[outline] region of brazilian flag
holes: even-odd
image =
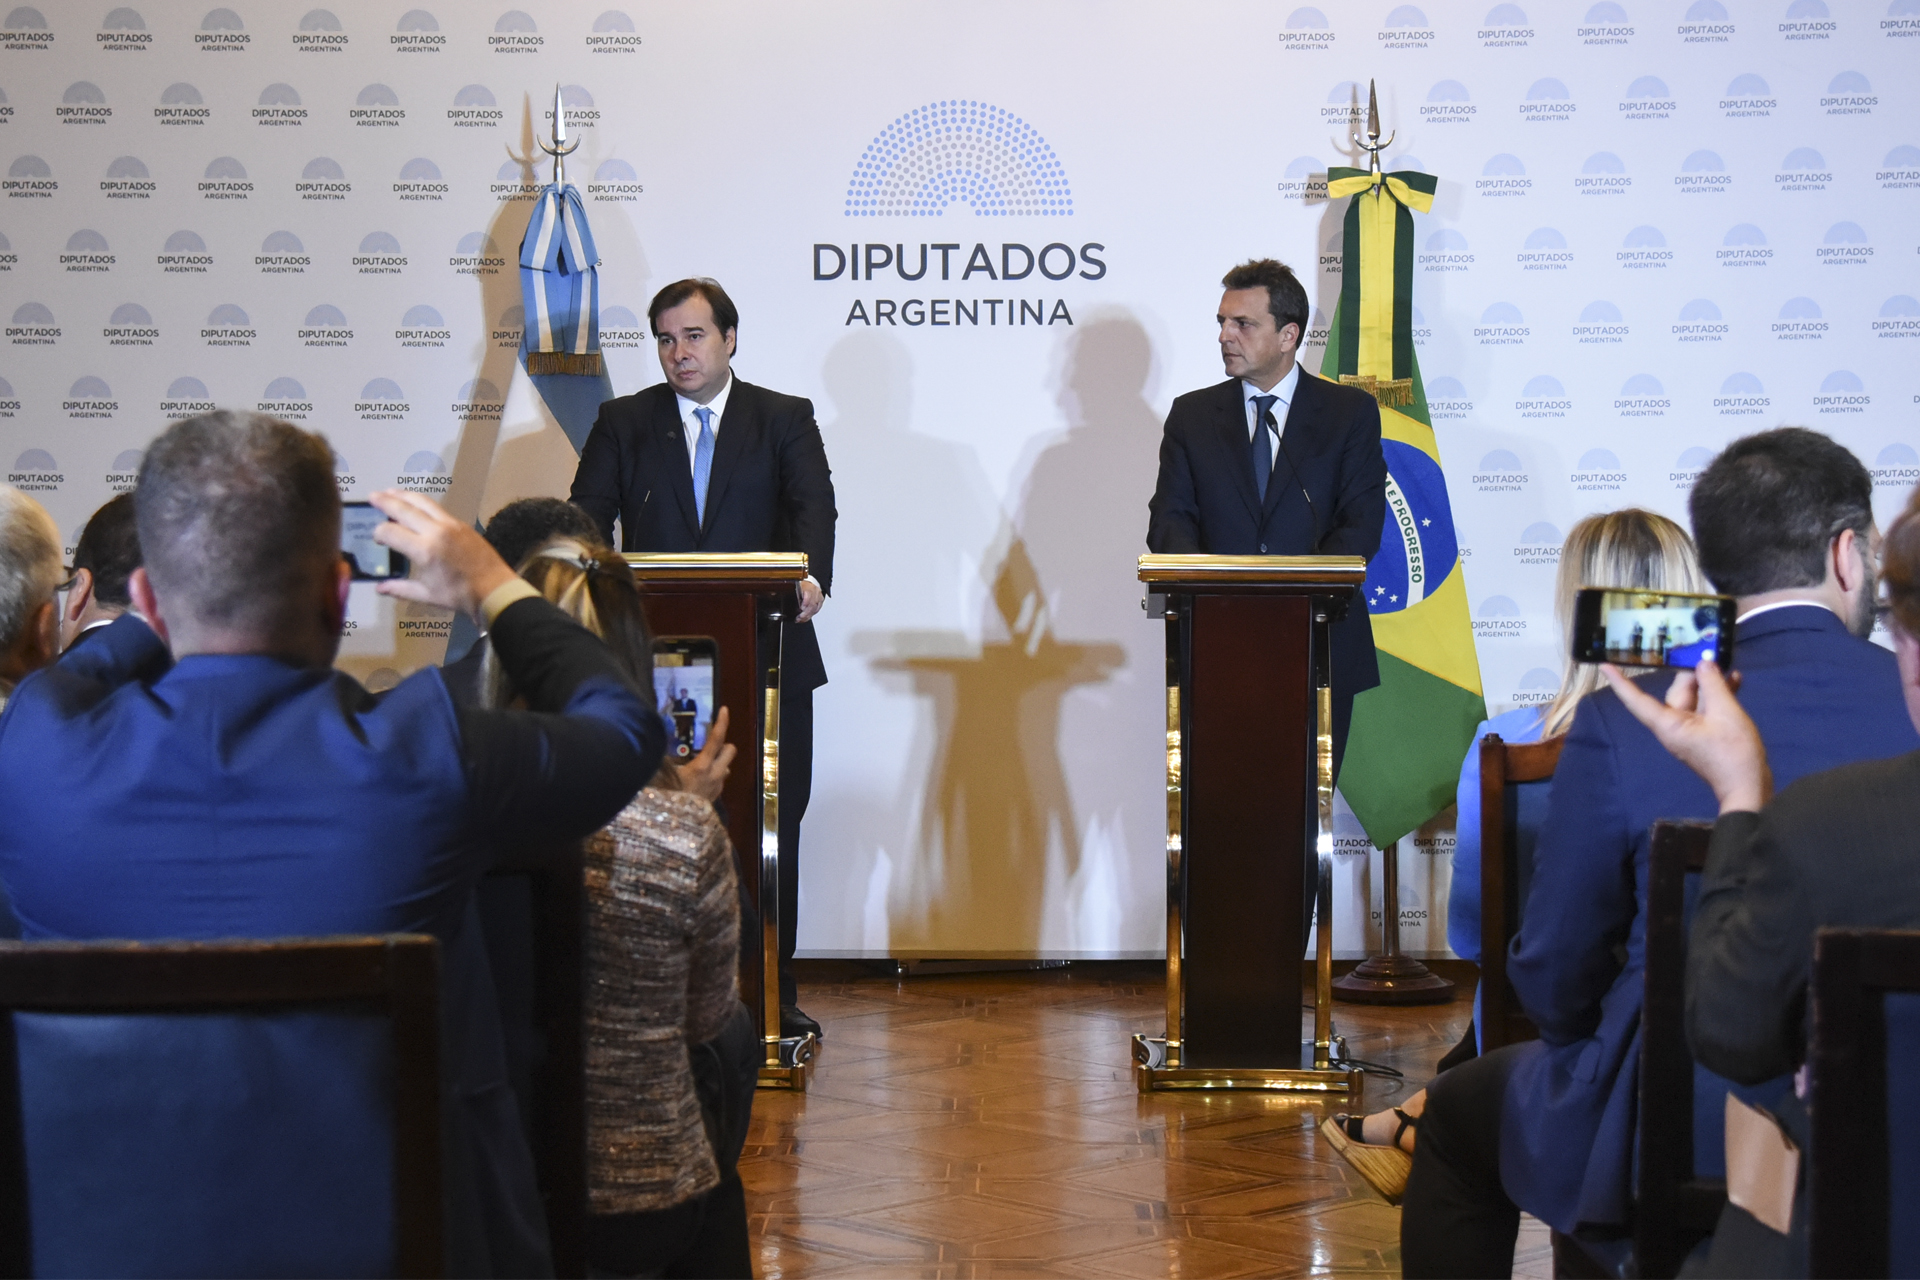
[[[1372,392],[1380,402],[1387,478],[1385,527],[1380,549],[1369,565],[1364,588],[1378,655],[1382,684],[1357,698],[1339,787],[1375,847],[1387,848],[1452,802],[1462,760],[1486,712],[1453,518],[1412,338],[1413,210],[1430,211],[1437,179],[1411,171],[1384,174],[1337,166],[1329,170],[1329,197],[1354,196],[1345,215],[1342,285],[1321,374]]]

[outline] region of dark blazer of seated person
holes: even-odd
[[[604,825],[656,768],[665,746],[661,723],[601,643],[543,600],[509,596],[490,626],[494,647],[533,710],[478,712],[455,706],[437,669],[418,672],[379,699],[332,667],[261,653],[193,653],[174,662],[167,646],[139,616],[122,617],[84,648],[23,684],[0,721],[0,870],[28,939],[210,939],[404,931],[434,934],[442,941],[446,1181],[450,1275],[522,1275],[550,1272],[544,1222],[527,1147],[504,1075],[499,1028],[474,908],[474,885],[499,850],[533,833],[579,837]],[[319,466],[330,490],[331,459],[321,444]]]

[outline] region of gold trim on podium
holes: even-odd
[[[1366,561],[1359,556],[1224,556],[1182,555],[1143,555],[1138,558],[1138,580],[1151,584],[1181,583],[1210,584],[1270,581],[1276,584],[1290,584],[1299,579],[1357,585],[1365,581]]]
[[[760,894],[762,927],[764,1023],[763,1043],[764,1057],[758,1072],[757,1087],[805,1092],[817,1041],[811,1033],[797,1038],[782,1037],[779,972],[780,926],[779,903],[779,738],[780,721],[778,667],[773,667],[764,694],[764,725],[762,749]]]
[[[808,559],[803,553],[625,553],[623,559],[641,580],[670,581],[696,579],[718,580],[739,579],[798,581],[807,577]]]
[[[1137,1033],[1132,1039],[1135,1084],[1140,1093],[1181,1090],[1255,1090],[1331,1093],[1359,1097],[1363,1086],[1363,1071],[1332,1062],[1332,916],[1333,792],[1331,691],[1328,665],[1318,663],[1315,675],[1314,791],[1316,834],[1312,853],[1317,862],[1315,946],[1316,972],[1311,1068],[1189,1067],[1182,1061],[1183,981],[1184,733],[1179,675],[1170,661],[1166,690],[1167,864],[1168,873],[1166,1034],[1157,1038]],[[1258,556],[1144,555],[1138,561],[1138,580],[1154,586],[1274,583],[1296,587],[1304,580],[1336,587],[1356,587],[1365,580],[1365,559],[1348,556]],[[1316,605],[1314,619],[1319,651],[1325,655],[1330,618],[1324,606]],[[1168,612],[1169,644],[1175,644],[1176,613]]]

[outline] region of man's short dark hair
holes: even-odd
[[[147,572],[157,592],[204,623],[269,637],[301,632],[313,614],[312,587],[338,570],[341,511],[331,448],[323,437],[267,415],[223,410],[174,423],[155,440],[143,458],[135,491],[138,536]]]
[[[556,537],[569,537],[599,543],[601,534],[593,518],[584,510],[570,501],[548,497],[518,499],[500,508],[487,523],[483,536],[506,563],[517,571],[534,551]]]
[[[1234,267],[1223,277],[1222,285],[1229,290],[1263,288],[1267,290],[1269,299],[1268,307],[1278,329],[1290,324],[1297,325],[1298,341],[1304,344],[1310,312],[1307,295],[1303,286],[1289,267],[1275,259],[1259,259],[1246,262]]]
[[[648,309],[649,327],[658,335],[658,319],[661,314],[697,296],[705,298],[712,311],[715,323],[722,335],[730,331],[736,331],[739,317],[736,306],[718,282],[710,278],[688,278],[669,284],[656,293]]]
[[[134,495],[128,492],[115,496],[95,512],[80,534],[73,556],[73,569],[86,569],[92,577],[92,596],[100,605],[124,610],[132,607],[128,583],[132,571],[142,565]]]
[[[1689,500],[1690,517],[1703,571],[1721,592],[1741,597],[1824,582],[1831,540],[1848,528],[1864,539],[1872,522],[1872,480],[1866,468],[1849,450],[1822,434],[1802,427],[1784,427],[1735,440],[1713,459],[1696,482]]]

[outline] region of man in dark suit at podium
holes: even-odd
[[[1238,265],[1224,276],[1218,338],[1227,381],[1176,398],[1166,421],[1146,543],[1155,554],[1296,555],[1375,555],[1383,533],[1386,474],[1378,405],[1370,393],[1312,376],[1296,360],[1310,314],[1306,292],[1291,270],[1279,261],[1264,259]],[[1340,769],[1355,695],[1380,683],[1369,618],[1363,603],[1356,599],[1345,620],[1331,627],[1334,772]]]
[[[830,470],[810,402],[734,379],[729,365],[737,347],[738,310],[718,283],[705,278],[680,280],[661,289],[648,308],[665,382],[604,403],[585,445],[571,491],[571,500],[591,515],[610,544],[618,517],[623,552],[804,552],[810,574],[798,587],[797,608],[784,630],[781,681],[780,860],[781,994],[783,1034],[819,1033],[819,1025],[798,1010],[790,964],[796,944],[799,828],[811,794],[812,692],[827,680],[812,622],[830,588],[836,514]]]
[[[1146,544],[1155,554],[1294,555],[1375,555],[1383,533],[1386,471],[1378,406],[1370,393],[1314,377],[1296,359],[1310,314],[1306,292],[1290,269],[1274,259],[1241,263],[1226,274],[1217,322],[1226,381],[1176,398],[1166,420]],[[1367,607],[1356,598],[1345,619],[1331,627],[1333,772],[1339,774],[1356,694],[1380,684]],[[1309,932],[1316,902],[1317,859],[1302,859],[1303,933]]]

